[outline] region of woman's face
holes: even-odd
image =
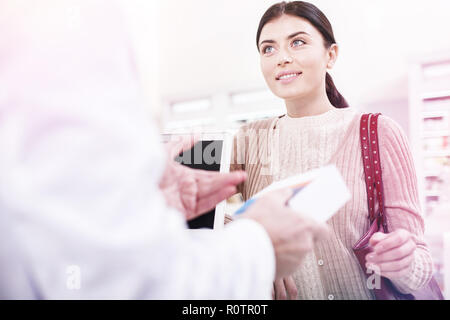
[[[277,96],[283,99],[288,100],[311,97],[325,90],[325,79],[327,68],[331,68],[335,61],[337,54],[337,46],[333,45],[330,49],[325,48],[324,40],[319,31],[310,23],[305,19],[289,15],[284,15],[266,24],[262,30],[259,42],[259,49],[261,60],[261,66],[264,77],[271,91]]]

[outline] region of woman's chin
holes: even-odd
[[[276,96],[284,100],[293,100],[300,99],[305,95],[299,92],[278,92],[274,94],[276,95]]]

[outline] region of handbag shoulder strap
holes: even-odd
[[[384,194],[383,187],[382,174],[378,136],[378,119],[381,114],[364,114],[361,118],[360,133],[362,157],[364,168],[369,214],[370,223],[373,223],[377,219],[379,224],[383,226],[384,231],[388,233],[387,221],[385,215]],[[376,201],[377,199],[378,208],[376,208]]]

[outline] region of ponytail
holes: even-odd
[[[340,109],[348,108],[349,106],[346,100],[345,99],[339,92],[336,88],[332,79],[332,78],[328,72],[326,74],[326,92],[329,100],[334,107]]]

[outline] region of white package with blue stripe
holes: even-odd
[[[308,216],[319,222],[323,223],[327,221],[341,208],[351,199],[351,194],[341,174],[334,164],[328,166],[313,170],[306,173],[290,177],[272,184],[247,201],[240,209],[235,212],[235,216],[240,215],[260,197],[270,192],[285,188],[292,188],[294,192],[288,204],[292,209]]]

